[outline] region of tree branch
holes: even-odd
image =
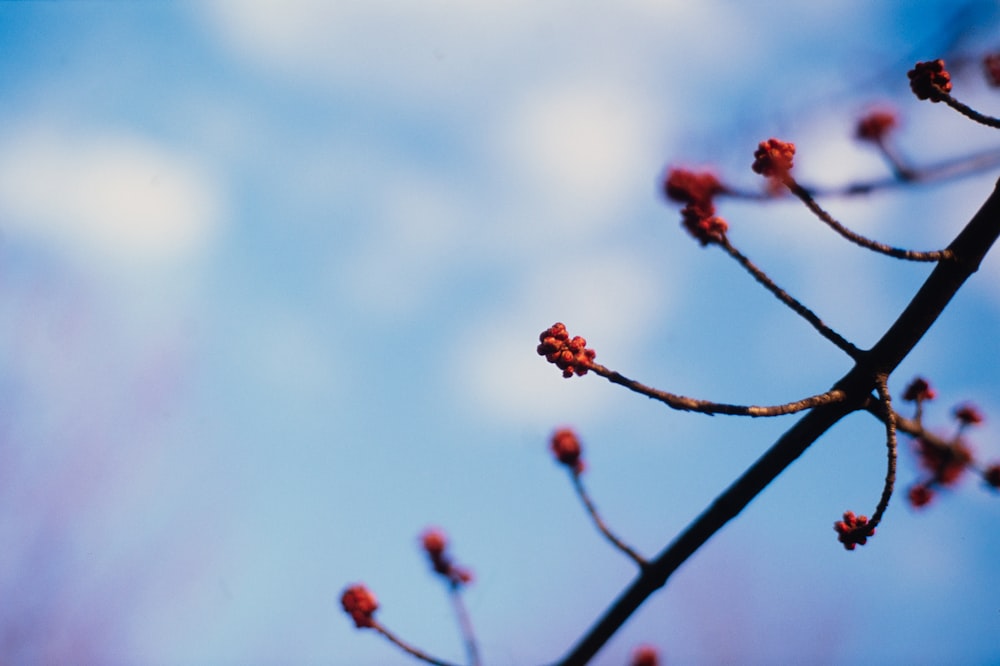
[[[832,389],[845,392],[846,401],[818,406],[806,414],[728,488],[642,571],[612,604],[603,615],[559,663],[563,666],[575,666],[587,663],[648,597],[664,585],[671,574],[730,520],[740,513],[749,503],[827,430],[847,414],[868,405],[879,378],[887,376],[896,368],[937,319],[966,279],[978,269],[982,259],[1000,234],[1000,182],[982,207],[948,247],[956,260],[939,263],[906,308],[879,341],[859,358],[854,366]]]

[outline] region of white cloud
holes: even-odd
[[[610,213],[628,201],[637,185],[649,183],[663,158],[658,149],[662,146],[662,128],[673,124],[638,90],[615,84],[608,78],[587,81],[547,83],[530,89],[499,117],[500,126],[494,133],[499,168],[533,197],[557,201],[566,221],[571,223],[578,233],[580,223],[614,224],[618,222]]]
[[[209,176],[194,163],[149,140],[121,132],[85,135],[43,125],[27,125],[9,131],[0,138],[0,211],[5,232],[30,237],[78,254],[86,254],[100,261],[110,259],[136,265],[186,258],[206,246],[220,221],[222,201]]]
[[[379,171],[387,184],[369,193],[376,208],[363,244],[348,260],[334,265],[332,277],[342,295],[370,314],[391,319],[412,316],[424,306],[438,283],[467,258],[469,250],[463,249],[470,220],[474,220],[477,213],[463,194],[444,176],[388,163]]]
[[[612,7],[585,7],[567,0],[542,3],[520,0],[472,2],[465,0],[436,0],[418,3],[402,3],[391,0],[324,2],[317,0],[234,2],[224,0],[196,5],[209,29],[238,57],[269,74],[323,88],[347,85],[375,91],[376,95],[405,100],[410,107],[462,97],[482,102],[541,75],[607,69],[628,72],[627,77],[655,88],[668,79],[671,86],[689,86],[698,79],[697,70],[713,66],[733,68],[732,51],[743,53],[742,67],[761,49],[754,38],[756,13],[743,14],[730,3],[702,2],[696,7],[690,3],[650,0],[623,0]]]

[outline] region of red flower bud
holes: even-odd
[[[539,337],[540,343],[535,351],[563,371],[563,376],[569,378],[575,374],[579,376],[586,374],[596,354],[594,350],[586,348],[586,340],[579,336],[570,339],[565,326],[561,323],[556,323],[541,333]]]
[[[564,428],[556,431],[552,436],[550,443],[550,448],[558,462],[568,467],[576,474],[580,474],[584,469],[584,463],[582,459],[582,447],[574,431],[568,428]]]
[[[341,601],[344,611],[350,615],[358,628],[365,628],[374,626],[375,622],[373,616],[378,607],[378,602],[374,596],[363,583],[349,586],[342,594]]]
[[[658,666],[660,662],[658,652],[655,647],[648,645],[641,645],[633,651],[630,666]]]
[[[897,126],[898,120],[894,112],[883,110],[876,110],[867,114],[860,119],[856,128],[856,137],[861,140],[875,142],[879,142],[893,129]]]
[[[787,176],[793,165],[793,158],[795,151],[795,144],[772,138],[760,143],[754,154],[755,159],[752,165],[753,172],[769,177],[781,179]]]
[[[843,520],[839,521],[834,524],[834,528],[838,535],[838,539],[844,546],[846,550],[854,550],[857,545],[865,545],[868,538],[874,536],[875,532],[874,527],[869,526],[867,516],[856,516],[852,511],[846,511],[843,515]]]
[[[933,400],[936,396],[936,392],[924,378],[917,377],[906,388],[903,395],[903,401],[918,402]]]
[[[928,99],[935,103],[943,100],[943,94],[950,93],[952,86],[949,73],[945,68],[945,62],[941,59],[931,61],[919,62],[908,73],[911,89],[920,100]]]
[[[962,426],[977,425],[981,424],[985,420],[981,411],[973,405],[967,403],[956,408],[954,412],[955,418],[959,421]]]

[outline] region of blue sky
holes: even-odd
[[[801,179],[834,185],[886,173],[876,154],[850,140],[854,121],[872,103],[895,105],[904,119],[899,145],[918,162],[994,146],[998,139],[943,107],[912,100],[904,77],[911,61],[995,46],[997,17],[991,3],[977,4],[954,31],[949,2],[811,3],[659,2],[374,2],[0,2],[0,403],[0,651],[10,663],[191,664],[408,664],[388,643],[354,629],[337,602],[345,585],[363,580],[377,593],[384,623],[431,653],[459,662],[462,648],[446,597],[417,548],[417,534],[434,524],[451,534],[456,557],[478,574],[466,596],[488,664],[545,663],[562,655],[632,577],[632,567],[597,536],[545,447],[551,430],[567,423],[579,430],[589,463],[586,481],[610,523],[641,551],[653,555],[792,423],[678,414],[591,376],[566,381],[533,352],[538,332],[557,320],[588,339],[604,364],[666,390],[730,402],[771,404],[821,392],[849,368],[847,359],[769,297],[728,259],[688,238],[657,190],[667,164],[711,166],[746,188],[761,184],[748,168],[756,142],[774,135],[797,143]],[[842,422],[689,562],[604,650],[596,663],[620,665],[638,642],[658,644],[672,663],[997,663],[1000,501],[972,480],[920,514],[896,497],[875,540],[852,554],[840,549],[830,525],[846,508],[870,514],[881,490],[885,459],[879,423],[858,414]],[[836,237],[794,203],[726,203],[732,241],[858,346],[868,347],[909,299],[928,269],[866,254]],[[989,419],[971,438],[983,458],[999,459],[1000,260],[990,257],[890,383],[896,393],[917,373],[931,377],[941,396],[927,416],[947,429],[951,404],[975,399]],[[945,245],[990,193],[996,172],[961,181],[828,204],[848,226],[888,242],[929,249]],[[1000,99],[972,74],[955,82],[958,97],[995,112]],[[904,454],[900,488],[917,473]]]

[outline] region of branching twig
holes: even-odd
[[[911,167],[902,159],[898,153],[886,140],[884,136],[877,136],[873,138],[874,144],[881,154],[891,169],[896,179],[901,182],[909,182],[915,180],[918,176],[919,172],[915,169]]]
[[[579,666],[587,663],[651,594],[664,585],[671,574],[730,520],[740,513],[750,502],[827,430],[844,416],[855,410],[868,408],[877,377],[887,376],[897,367],[936,320],[968,277],[977,270],[982,259],[1000,235],[1000,190],[995,188],[983,206],[949,246],[956,260],[939,263],[909,304],[882,337],[833,388],[846,392],[847,400],[818,407],[808,412],[726,490],[642,571],[612,604],[605,613],[559,663],[563,666]]]
[[[843,186],[833,187],[799,183],[803,190],[813,197],[840,198],[870,194],[879,191],[919,184],[943,182],[1000,165],[1000,149],[992,149],[983,152],[952,158],[921,167],[906,167],[901,161],[898,166],[906,169],[905,176],[898,173],[897,168],[893,167],[894,177],[855,182]],[[746,190],[725,184],[719,191],[718,195],[739,199],[757,201],[776,201],[781,199],[769,191]]]

